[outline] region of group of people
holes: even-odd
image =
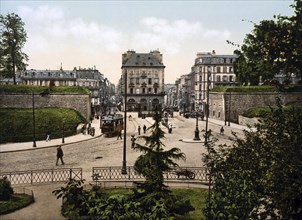
[[[147,129],[146,125],[143,125],[143,131],[145,134]],[[141,128],[139,124],[138,129],[138,134],[139,136],[141,132]]]

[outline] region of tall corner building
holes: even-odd
[[[163,56],[158,50],[150,51],[150,53],[137,53],[132,50],[130,50],[123,54],[122,55],[122,75],[120,83],[121,83],[121,93],[123,96],[123,100],[125,100],[125,93],[126,95],[126,105],[127,111],[135,111],[141,114],[146,114],[150,115],[153,110],[162,108],[163,106],[165,93],[164,90],[164,73],[165,67],[163,63]]]

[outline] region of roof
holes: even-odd
[[[133,53],[126,62],[123,66],[124,67],[165,67],[163,64],[157,57],[150,53]]]

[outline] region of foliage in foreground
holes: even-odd
[[[82,186],[83,181],[75,180],[71,180],[66,186],[53,192],[59,198],[63,198],[62,214],[70,219],[94,219],[92,220],[103,219],[153,219],[149,216],[144,215],[145,211],[141,208],[140,204],[132,200],[133,192],[129,189],[106,189],[94,188],[90,191],[85,190]],[[202,214],[201,209],[205,203],[207,192],[207,190],[201,189],[172,189],[173,194],[180,198],[191,201],[195,209],[196,210],[184,215],[176,215],[174,219],[181,220],[200,219],[204,219]],[[154,213],[160,213],[162,210],[159,205],[154,209]]]
[[[207,145],[208,153],[204,155],[203,159],[211,174],[212,180],[215,183],[211,191],[210,198],[204,211],[205,215],[211,219],[295,219],[297,220],[302,218],[302,147],[302,111],[294,107],[290,108],[285,112],[280,103],[278,103],[278,109],[271,109],[271,113],[262,119],[261,123],[257,125],[257,131],[244,131],[244,138],[241,139],[235,136],[235,140],[232,146],[221,145],[215,148],[213,141]]]
[[[172,159],[184,159],[184,154],[177,148],[173,148],[165,152],[161,140],[164,136],[164,132],[160,129],[161,115],[157,112],[154,116],[155,123],[149,129],[152,135],[140,137],[146,141],[146,146],[141,145],[132,138],[132,148],[145,154],[139,156],[135,163],[135,170],[145,177],[145,182],[137,185],[133,190],[133,193],[129,195],[116,195],[108,196],[103,191],[99,191],[96,187],[89,191],[83,190],[83,180],[70,180],[66,186],[52,192],[59,198],[63,198],[62,214],[71,219],[77,219],[85,217],[85,219],[127,219],[131,220],[142,219],[175,219],[176,216],[181,216],[186,214],[194,209],[189,200],[184,200],[180,197],[173,194],[164,184],[164,172],[169,170],[173,167],[178,165]]]
[[[64,136],[70,136],[76,132],[76,127],[81,123],[85,123],[86,121],[79,113],[72,109],[60,108],[35,108],[35,124],[36,140],[42,140],[46,138],[46,133],[49,132],[51,133],[51,138],[57,138],[61,137],[64,129]],[[14,142],[18,142],[31,141],[33,138],[33,120],[32,109],[0,109],[0,137],[1,135],[0,143]]]

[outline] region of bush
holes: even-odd
[[[2,202],[0,202],[0,215],[10,213],[14,211],[22,208],[25,207],[34,202],[34,200],[33,196],[25,194],[13,194],[9,200]]]
[[[13,190],[11,186],[11,184],[9,180],[5,177],[0,179],[0,200],[9,200],[14,191]]]

